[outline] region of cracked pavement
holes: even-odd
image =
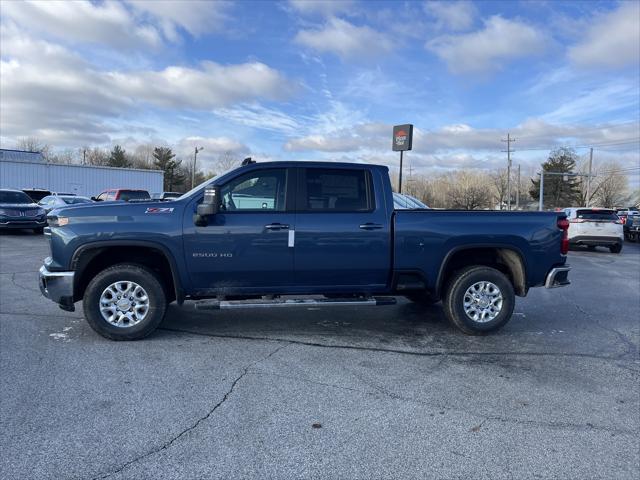
[[[189,302],[182,308],[172,305],[159,331],[140,342],[110,342],[96,335],[83,320],[81,310],[68,314],[38,294],[37,270],[48,252],[45,237],[23,233],[0,235],[0,472],[3,478],[74,479],[323,478],[537,478],[636,478],[640,470],[640,245],[627,243],[619,256],[604,250],[570,252],[572,286],[555,290],[533,289],[527,298],[518,298],[513,319],[501,332],[485,337],[464,337],[445,322],[440,306],[423,307],[401,300],[397,306],[198,312]]]

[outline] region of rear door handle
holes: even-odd
[[[265,227],[263,228],[270,230],[280,230],[289,229],[289,225],[278,223],[273,223],[271,224],[265,225]]]
[[[365,230],[369,230],[382,229],[384,226],[380,224],[375,224],[370,222],[368,223],[362,224],[358,227],[361,229]]]

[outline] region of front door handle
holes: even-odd
[[[265,225],[265,227],[263,228],[270,230],[280,230],[289,229],[289,225],[278,223],[273,223],[271,224]]]
[[[371,230],[380,229],[384,228],[384,226],[380,224],[377,224],[369,222],[369,223],[362,224],[358,227],[361,229],[366,230]]]

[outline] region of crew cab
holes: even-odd
[[[516,296],[525,296],[531,287],[557,287],[569,284],[566,260],[568,223],[563,212],[516,212],[395,209],[387,166],[325,162],[252,162],[217,177],[173,200],[131,203],[111,202],[89,206],[71,206],[52,211],[48,217],[51,254],[40,269],[39,282],[42,293],[66,310],[71,310],[82,299],[85,318],[96,332],[113,340],[139,339],[151,333],[163,319],[169,301],[196,300],[196,308],[213,309],[326,305],[382,305],[392,303],[401,295],[429,304],[442,300],[446,317],[465,334],[483,334],[501,327],[511,318]]]

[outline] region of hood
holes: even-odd
[[[0,208],[10,208],[15,209],[22,208],[26,209],[41,208],[38,204],[34,203],[24,204],[26,203],[0,203]]]
[[[146,200],[144,201],[129,202],[119,201],[106,201],[91,203],[68,205],[57,207],[50,211],[49,216],[82,217],[119,216],[131,216],[144,215],[149,208],[170,208],[176,202],[155,200]]]

